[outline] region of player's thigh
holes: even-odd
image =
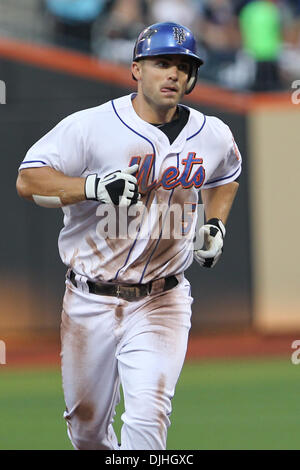
[[[132,411],[137,410],[142,413],[143,406],[151,409],[153,403],[159,403],[166,413],[170,412],[170,401],[174,394],[175,387],[181,371],[185,357],[190,327],[191,309],[192,299],[190,295],[190,284],[184,280],[180,285],[169,291],[153,296],[149,296],[145,301],[144,305],[138,307],[133,316],[132,324],[124,336],[123,344],[118,353],[119,371],[123,386],[125,403]]]
[[[67,283],[66,292],[64,297],[61,327],[61,360],[64,392],[69,412],[76,404],[80,404],[82,409],[88,409],[89,413],[93,414],[100,400],[103,405],[112,399],[118,378],[116,355],[116,339],[114,333],[115,318],[114,313],[114,299],[109,299],[103,304],[97,296],[81,292]]]

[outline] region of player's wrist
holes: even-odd
[[[226,234],[226,230],[224,225],[220,218],[212,218],[208,220],[207,219],[206,225],[211,225],[216,226],[221,232],[223,240],[224,239]]]
[[[98,200],[97,195],[97,191],[99,180],[97,174],[91,174],[86,177],[85,181],[84,190],[86,200]]]

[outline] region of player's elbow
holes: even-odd
[[[17,179],[16,184],[16,188],[18,195],[22,198],[32,200],[32,193],[29,182],[24,177],[24,175],[22,175],[22,172],[20,172]]]

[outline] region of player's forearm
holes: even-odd
[[[18,177],[16,186],[19,195],[24,198],[37,202],[38,201],[46,202],[48,197],[51,205],[51,201],[60,205],[56,207],[68,205],[83,201],[86,199],[84,190],[85,178],[67,176],[60,172],[48,167],[43,168],[33,168],[21,170]]]
[[[238,189],[239,185],[236,181],[220,186],[213,188],[203,189],[201,192],[202,201],[204,205],[206,220],[214,218],[220,219],[223,223],[225,225],[227,221],[230,211]]]

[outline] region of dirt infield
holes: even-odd
[[[300,334],[292,336],[266,336],[253,333],[246,333],[232,334],[218,334],[203,336],[190,336],[187,354],[187,360],[206,360],[216,358],[226,359],[239,358],[257,358],[267,356],[281,356],[290,357],[293,351],[292,346],[293,341],[300,339]],[[32,335],[24,338],[13,337],[1,338],[5,342],[6,350],[6,366],[57,366],[60,362],[60,349],[59,336]]]

